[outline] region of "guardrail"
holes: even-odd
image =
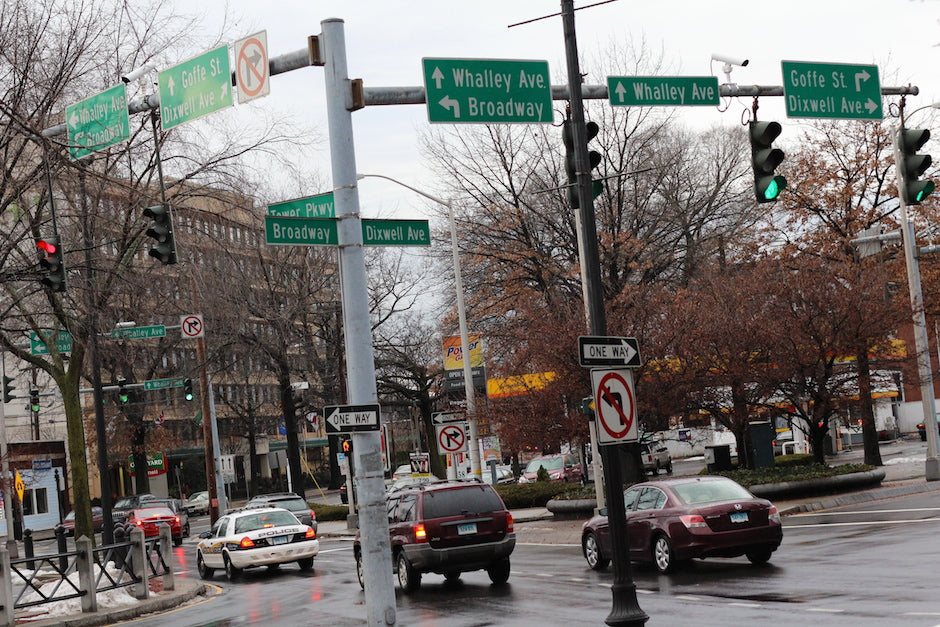
[[[97,594],[127,586],[135,599],[147,599],[150,593],[149,580],[161,576],[163,590],[174,590],[173,572],[167,565],[165,557],[171,552],[171,532],[168,525],[162,524],[159,537],[146,539],[142,529],[131,527],[128,540],[94,548],[91,538],[81,537],[75,541],[75,550],[46,555],[11,559],[7,546],[0,546],[0,627],[12,627],[15,623],[15,610],[76,598],[80,598],[82,614],[98,610]],[[116,529],[116,535],[120,537],[123,530]]]

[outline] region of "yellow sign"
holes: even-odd
[[[488,379],[487,384],[488,398],[493,399],[526,394],[546,388],[557,376],[555,372],[547,372],[500,378]]]
[[[15,471],[14,486],[20,501],[22,503],[24,496],[25,486],[21,477],[18,471]]]
[[[461,340],[460,336],[449,336],[443,338],[444,358],[444,366],[445,370],[459,370],[463,369]],[[482,367],[484,364],[481,339],[476,335],[468,335],[468,342],[470,346],[470,367]]]

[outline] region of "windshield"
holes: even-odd
[[[560,470],[563,468],[563,457],[555,457],[553,458],[544,458],[532,460],[527,466],[525,472],[528,473],[537,473],[539,468],[540,467],[544,467],[547,471]]]
[[[270,506],[283,508],[293,512],[296,511],[306,510],[310,508],[303,499],[297,498],[296,499],[274,500],[269,502]]]
[[[288,512],[282,511],[271,511],[267,512],[243,516],[235,520],[235,533],[240,533],[264,528],[282,526],[297,525],[298,521],[293,515]]]
[[[690,505],[729,500],[752,499],[752,495],[743,487],[731,480],[723,480],[721,481],[698,481],[674,485],[673,489],[681,501]]]

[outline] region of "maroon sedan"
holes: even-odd
[[[67,536],[73,536],[75,524],[75,510],[68,513],[62,522],[56,525],[56,529],[63,528]],[[98,532],[102,531],[104,522],[103,511],[101,507],[93,506],[92,511],[93,532]]]
[[[183,532],[180,517],[167,507],[147,507],[131,510],[128,515],[127,524],[137,526],[143,530],[146,537],[158,536],[161,523],[169,524],[174,546],[182,545]]]
[[[745,556],[754,564],[765,564],[781,543],[782,531],[779,513],[771,502],[755,497],[738,483],[718,475],[674,478],[642,483],[630,487],[624,493],[631,560],[653,564],[660,573],[669,573],[679,564],[695,558]],[[582,550],[588,565],[595,570],[603,569],[610,563],[612,552],[607,515],[592,517],[582,527]]]

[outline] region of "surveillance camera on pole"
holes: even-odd
[[[734,57],[715,53],[711,53],[711,60],[723,63],[722,70],[725,75],[726,83],[731,83],[730,75],[734,65],[735,66],[745,67],[749,64],[749,60],[744,58]]]
[[[154,65],[148,63],[126,74],[121,76],[121,80],[125,83],[128,84],[137,80],[155,69]]]

